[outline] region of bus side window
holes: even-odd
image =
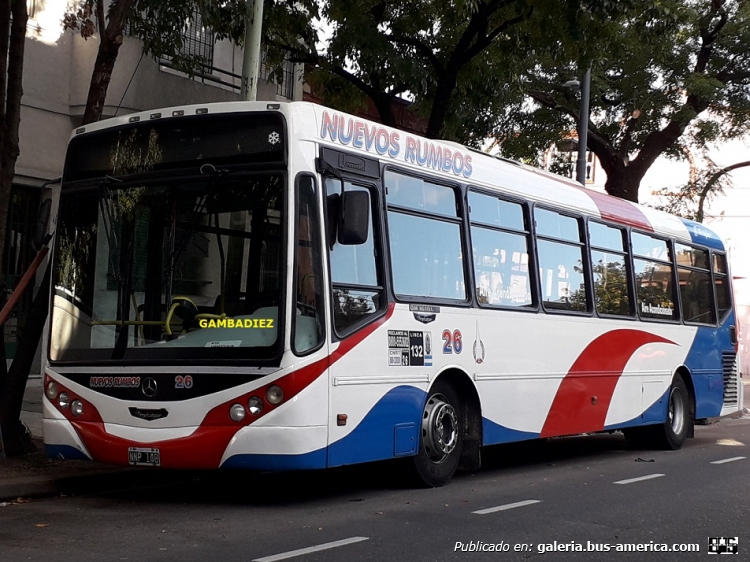
[[[595,222],[589,220],[588,227],[589,237],[591,248],[591,258],[594,287],[594,298],[597,312],[604,315],[632,316],[634,312],[630,296],[629,285],[628,258],[623,229]]]
[[[308,176],[299,176],[297,183],[298,196],[297,205],[295,279],[296,296],[292,323],[293,329],[292,346],[296,354],[303,354],[316,348],[323,341],[323,324],[324,312],[322,294],[322,279],[321,246],[318,207],[313,179]]]
[[[713,288],[711,282],[709,266],[708,251],[677,243],[675,247],[679,285],[681,297],[683,318],[685,322],[691,322],[707,324],[716,324],[716,315],[713,300]]]
[[[529,271],[529,257],[530,239],[521,204],[502,200],[496,197],[470,191],[468,196],[471,222],[472,249],[476,283],[476,296],[480,305],[519,307],[525,307],[533,304]]]
[[[580,219],[537,207],[533,211],[536,228],[540,278],[544,309],[551,310],[585,312],[590,309],[586,293],[586,278],[584,274],[584,244],[581,238]]]
[[[333,323],[337,334],[342,335],[363,324],[379,310],[383,302],[382,293],[382,284],[379,279],[373,221],[373,192],[366,187],[332,178],[325,179],[327,206],[327,232],[332,286]],[[366,240],[360,244],[340,244],[337,240],[336,223],[341,206],[342,195],[346,192],[361,192],[369,197],[368,227]]]
[[[714,274],[714,280],[719,320],[723,320],[725,315],[731,310],[731,295],[729,281],[727,271],[727,266],[726,255],[715,253],[712,256],[712,267]]]
[[[668,245],[666,241],[647,235],[631,231],[631,241],[634,257],[633,261],[634,269],[638,314],[642,319],[665,320],[679,320],[678,312],[675,306],[675,294],[673,284],[674,270]]]
[[[465,301],[467,297],[462,245],[461,218],[458,214],[455,188],[388,170],[384,173],[384,182],[387,189],[386,201],[388,205],[387,213],[391,262],[393,274],[394,292],[400,296],[433,299],[449,299],[455,301]]]

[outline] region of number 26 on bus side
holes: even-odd
[[[444,342],[443,349],[443,354],[449,354],[453,353],[460,354],[463,348],[461,330],[454,330],[451,334],[451,330],[445,329],[442,334],[442,338]]]

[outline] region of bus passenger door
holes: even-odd
[[[378,406],[388,388],[376,380],[385,373],[381,361],[383,345],[387,347],[385,331],[377,327],[387,310],[383,278],[382,249],[382,235],[379,218],[380,197],[376,182],[325,176],[324,180],[327,211],[326,233],[331,283],[331,317],[333,341],[330,372],[329,419],[329,467],[391,457],[393,449],[393,428],[384,432],[372,418],[379,411]],[[367,203],[367,232],[365,241],[342,232],[342,218],[344,198]]]

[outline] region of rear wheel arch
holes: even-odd
[[[693,421],[689,425],[687,438],[691,438],[694,437],[694,426],[696,410],[696,395],[694,383],[689,369],[684,364],[676,369],[674,377],[681,376],[683,383],[684,383],[688,393],[689,403],[689,419]]]

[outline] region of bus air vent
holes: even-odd
[[[737,367],[736,353],[732,352],[724,352],[722,355],[724,391],[724,405],[738,404]]]

